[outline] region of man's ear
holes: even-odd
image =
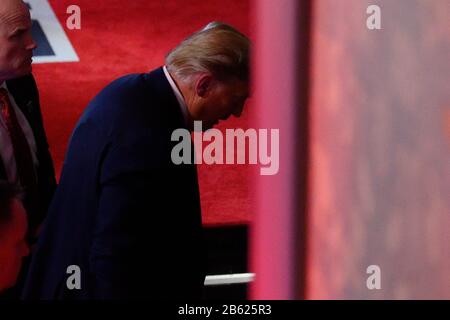
[[[196,94],[201,97],[206,97],[210,90],[212,85],[213,79],[211,75],[212,74],[205,73],[201,75],[200,75],[198,79],[197,80],[195,90],[196,88]]]

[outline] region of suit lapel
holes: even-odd
[[[28,122],[32,130],[38,149],[38,155],[39,153],[39,136],[37,136],[39,130],[36,121],[35,110],[38,110],[39,106],[36,106],[33,100],[33,88],[32,88],[29,80],[31,76],[30,76],[20,78],[6,81],[7,88],[9,92],[13,97],[16,104],[23,114]],[[4,161],[0,161],[0,179],[7,179],[6,171],[3,162]]]
[[[4,180],[8,180],[8,179],[5,166],[4,167],[3,159],[0,158],[0,179]],[[13,96],[16,101],[16,98],[11,91],[10,86],[10,81],[6,81],[7,88],[9,92],[10,92]],[[17,104],[19,108],[21,108],[17,100],[16,102]],[[15,86],[13,85],[12,85],[13,87]]]
[[[21,111],[25,117],[35,135],[37,129],[34,121],[35,117],[33,116],[33,112],[35,109],[34,102],[30,97],[29,88],[21,86],[17,80],[11,80],[6,82],[7,84],[8,90],[14,98],[15,101],[18,107]]]
[[[4,166],[3,161],[4,160],[0,159],[0,180],[7,180],[6,171]]]

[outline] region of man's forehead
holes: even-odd
[[[4,6],[2,5],[0,9],[0,24],[9,26],[14,25],[19,25],[30,26],[31,22],[30,12],[28,8],[23,2],[19,1],[19,2]],[[8,2],[10,0],[5,0]],[[1,1],[6,1],[4,0],[0,0]]]
[[[27,8],[29,7],[27,3],[26,3],[22,0],[1,0],[2,4],[2,8],[5,8],[6,10],[23,7]]]

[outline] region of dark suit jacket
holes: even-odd
[[[33,260],[23,297],[27,299],[53,299],[180,298],[200,298],[204,279],[204,264],[201,217],[198,185],[195,165],[174,165],[171,160],[171,151],[176,142],[171,142],[171,134],[175,129],[184,127],[182,114],[174,94],[161,68],[150,73],[129,75],[115,81],[108,86],[90,103],[78,123],[71,138],[58,189],[50,208],[48,217]],[[70,265],[77,265],[81,271],[81,290],[67,288],[66,281],[70,275],[65,272]]]
[[[35,234],[38,227],[44,219],[56,187],[56,183],[54,169],[45,132],[40,108],[38,92],[35,81],[32,75],[6,81],[8,89],[14,98],[18,106],[26,118],[32,129],[36,143],[37,149],[37,156],[39,164],[37,171],[39,199],[39,206],[31,208],[27,206],[28,224],[28,234],[30,242],[35,242]],[[23,260],[22,268],[16,286],[5,291],[0,294],[0,300],[7,299],[19,299],[20,293],[29,262],[29,257]],[[4,164],[0,157],[0,179],[7,180]]]
[[[24,77],[6,81],[8,89],[14,98],[18,106],[26,118],[33,131],[37,147],[37,156],[39,163],[37,170],[39,197],[39,208],[26,208],[28,213],[29,222],[29,229],[33,234],[39,224],[41,224],[46,214],[50,202],[56,187],[54,168],[49,151],[49,147],[44,129],[42,117],[40,108],[38,91],[33,76],[29,75]],[[0,179],[7,179],[3,162],[0,160]]]

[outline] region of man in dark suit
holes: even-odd
[[[28,219],[28,240],[31,245],[35,240],[38,228],[44,218],[56,185],[53,164],[50,156],[39,104],[39,97],[35,82],[31,74],[32,50],[37,47],[31,36],[31,21],[29,11],[25,4],[19,0],[2,0],[0,7],[0,180],[5,180],[12,184],[19,186],[23,191],[20,196],[21,201],[26,210]],[[17,293],[19,285],[2,296],[14,297]]]
[[[191,128],[195,120],[203,121],[203,128],[210,128],[221,119],[226,119],[232,114],[239,117],[248,94],[248,39],[230,26],[219,23],[212,23],[184,41],[167,56],[165,66],[146,74],[136,74],[123,77],[108,85],[88,106],[72,134],[59,185],[34,256],[23,297],[27,299],[142,299],[201,298],[205,274],[205,261],[202,238],[201,215],[196,167],[192,164],[176,165],[171,158],[171,152],[176,143],[171,138],[173,131],[182,128]]]
[[[34,137],[35,148],[33,148],[33,156],[37,160],[35,163],[35,173],[37,180],[37,185],[36,189],[37,197],[36,202],[31,203],[31,197],[26,191],[28,186],[22,186],[26,193],[23,196],[24,205],[27,210],[29,227],[29,240],[33,241],[40,226],[45,216],[52,197],[56,187],[56,183],[54,169],[45,132],[41,113],[37,88],[33,76],[30,74],[26,76],[14,79],[6,80],[3,85],[9,92],[10,102],[15,101],[18,108],[25,118],[31,130],[32,134],[31,139]],[[5,164],[2,160],[0,164],[0,179],[4,179],[8,180],[8,176]],[[1,149],[6,148],[6,144],[2,144]],[[10,181],[21,185],[20,181]],[[18,178],[21,175],[17,173]]]

